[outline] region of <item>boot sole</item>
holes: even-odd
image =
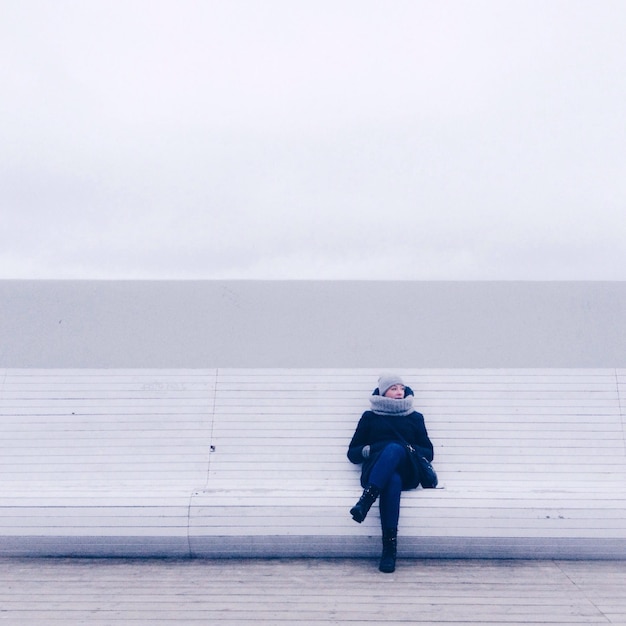
[[[359,510],[355,510],[355,508],[354,508],[350,510],[353,520],[357,522],[357,523],[361,523],[363,522],[365,518]]]

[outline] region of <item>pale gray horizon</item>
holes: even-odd
[[[626,368],[626,282],[535,282],[256,281],[50,281],[0,280],[0,368],[85,368],[336,367],[393,369],[400,368]]]

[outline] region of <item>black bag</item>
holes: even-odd
[[[420,448],[407,443],[406,446],[409,454],[409,458],[414,470],[415,475],[419,478],[419,483],[424,489],[432,488],[436,488],[438,483],[438,477],[432,465],[422,453]]]
[[[410,484],[408,488],[414,488],[421,484],[422,487],[426,489],[435,488],[438,483],[438,477],[432,465],[425,456],[426,450],[418,446],[414,446],[410,444],[405,440],[389,419],[388,421],[391,427],[407,449],[408,455],[413,471],[413,482],[416,484]]]

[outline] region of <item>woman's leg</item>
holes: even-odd
[[[398,525],[400,510],[400,504],[402,489],[402,481],[401,477],[398,473],[394,473],[383,490],[381,490],[379,504],[382,531],[389,529],[397,529]]]
[[[390,573],[395,572],[397,548],[397,532],[400,510],[400,503],[402,488],[402,479],[399,473],[394,473],[388,481],[386,487],[381,491],[379,500],[382,534],[382,553],[379,565],[379,571],[386,573]]]
[[[405,447],[398,444],[391,444],[386,447],[372,471],[370,478],[372,483],[381,486],[379,503],[382,529],[382,552],[378,570],[385,573],[391,573],[395,571],[397,550],[397,532],[400,510],[400,504],[402,488],[402,479],[398,470],[406,458]]]
[[[360,523],[364,520],[372,505],[379,495],[381,491],[385,489],[392,478],[406,458],[406,452],[404,446],[394,443],[389,443],[380,454],[369,476],[369,482],[357,504],[350,511],[354,520]]]
[[[403,445],[396,443],[390,443],[384,448],[371,471],[369,479],[369,482],[377,487],[381,491],[385,489],[388,483],[399,468],[406,458],[406,451]]]

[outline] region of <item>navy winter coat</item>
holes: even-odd
[[[423,456],[432,462],[434,455],[434,449],[427,432],[423,415],[416,411],[406,416],[387,416],[379,415],[371,411],[365,411],[360,419],[349,446],[347,456],[352,463],[358,464],[362,463],[361,484],[364,488],[369,484],[369,478],[372,468],[385,445],[391,442],[403,443],[391,426],[391,423],[409,444],[420,448]],[[410,488],[412,477],[410,473],[411,469],[409,462],[401,466],[401,473],[403,481],[403,488]],[[362,450],[365,445],[370,445],[370,455],[365,460],[362,455]]]

